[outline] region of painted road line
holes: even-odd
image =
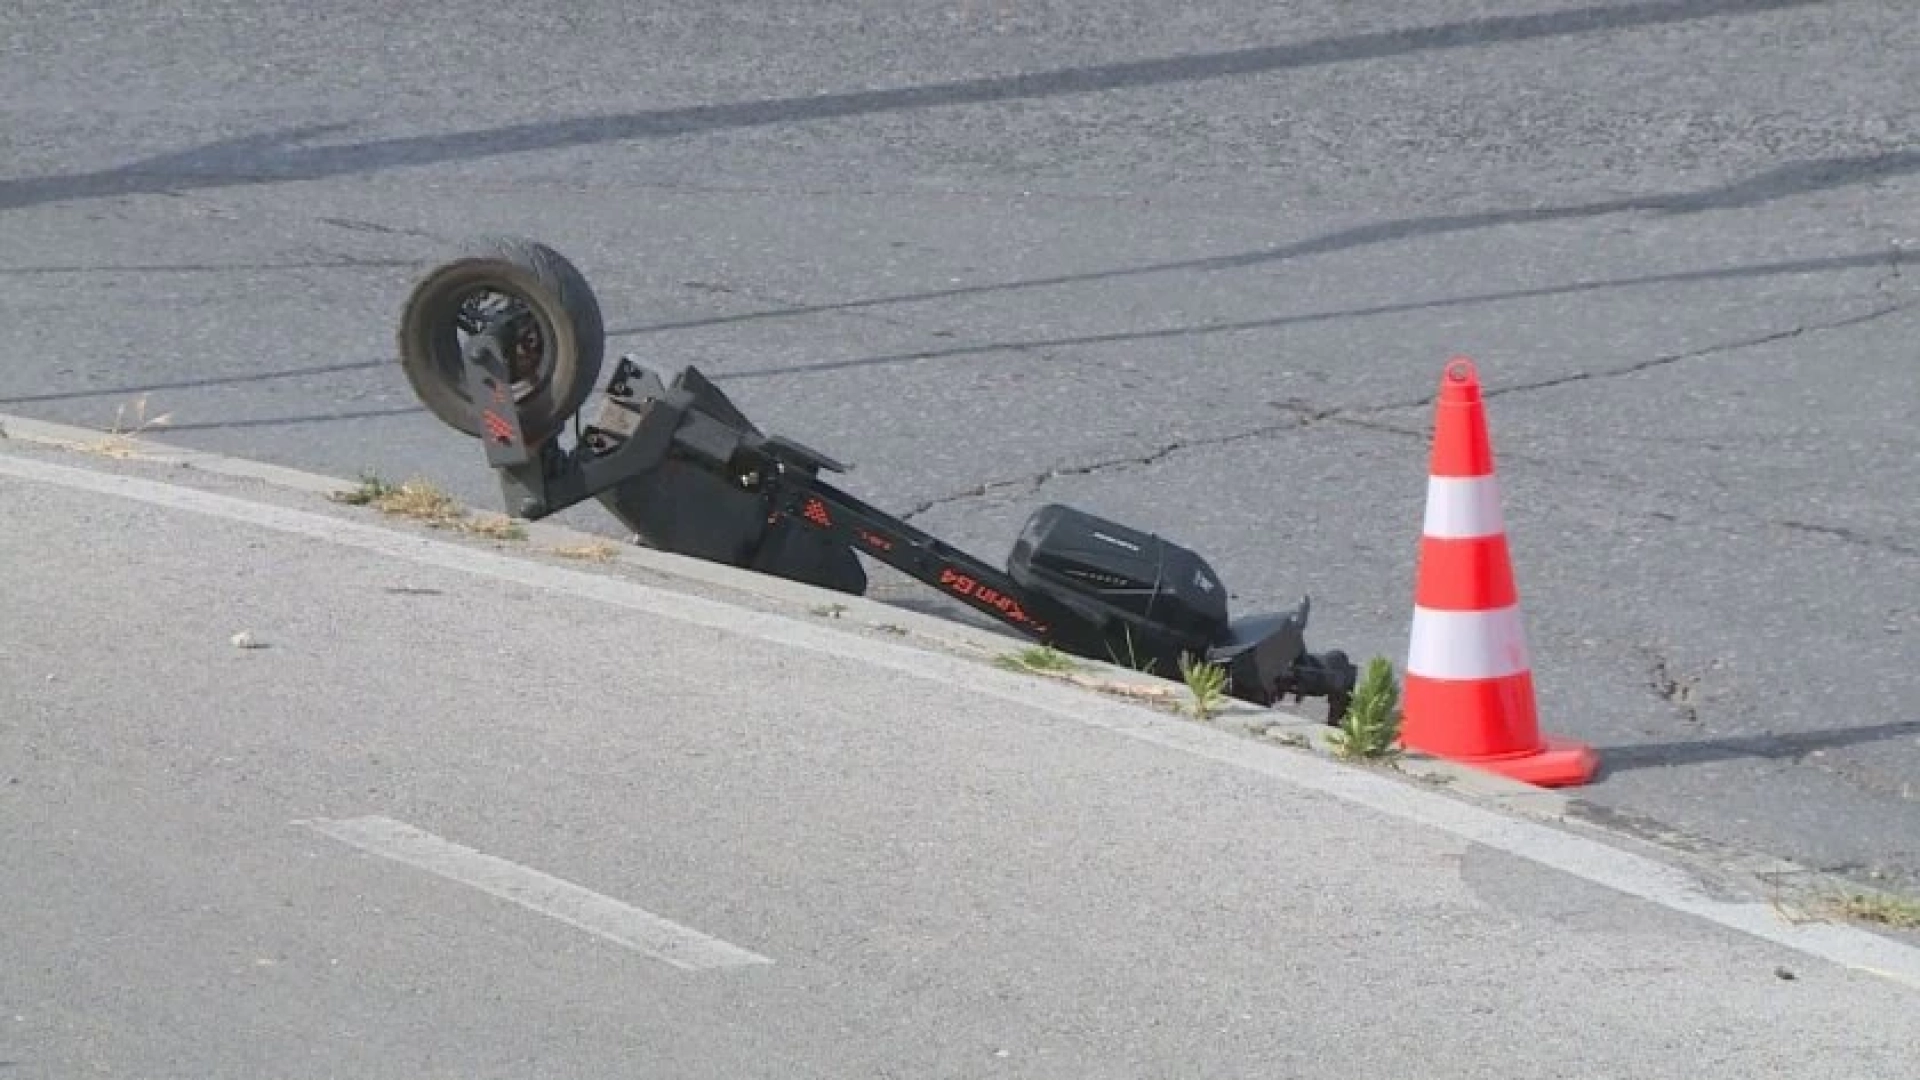
[[[371,854],[411,866],[511,902],[679,968],[692,971],[772,964],[770,959],[566,881],[447,840],[404,823],[377,815],[339,820],[318,819],[294,823]]]

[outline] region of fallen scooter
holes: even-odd
[[[1033,640],[1083,658],[1169,674],[1195,658],[1223,666],[1234,698],[1270,707],[1285,699],[1326,698],[1330,723],[1345,715],[1357,671],[1343,652],[1309,653],[1304,643],[1310,600],[1287,613],[1231,618],[1223,581],[1200,555],[1157,536],[1056,503],[1037,508],[1018,537],[1003,571],[822,480],[846,466],[793,440],[764,434],[705,376],[690,365],[671,378],[627,355],[614,364],[597,417],[583,425],[579,415],[602,373],[605,333],[598,301],[579,270],[557,251],[536,241],[508,238],[481,240],[423,275],[406,299],[397,335],[402,366],[418,398],[441,422],[483,442],[511,514],[533,521],[595,498],[649,547],[860,595],[868,585],[861,554],[888,565]]]

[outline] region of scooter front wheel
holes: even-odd
[[[397,336],[400,364],[416,396],[437,419],[466,435],[481,436],[479,414],[465,386],[463,345],[472,336],[493,327],[509,369],[513,397],[526,443],[535,446],[558,434],[589,397],[600,374],[605,348],[604,324],[597,299],[576,265],[547,245],[519,237],[485,237],[467,243],[453,257],[430,270],[413,287],[402,310]]]

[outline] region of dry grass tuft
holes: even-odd
[[[560,557],[582,561],[599,562],[608,562],[615,559],[618,549],[614,544],[606,541],[597,541],[589,544],[557,546],[547,549],[553,554]]]
[[[109,457],[124,459],[132,457],[135,452],[134,440],[154,429],[164,427],[172,421],[169,413],[150,418],[146,416],[148,397],[142,396],[132,403],[131,410],[125,403],[116,410],[114,424],[104,437],[83,447],[87,451]]]
[[[1880,925],[1903,930],[1920,930],[1920,901],[1902,897],[1879,894],[1854,893],[1837,899],[1832,903],[1841,917],[1860,922]]]
[[[500,515],[472,516],[449,495],[424,479],[411,480],[397,486],[389,484],[368,473],[356,488],[329,496],[336,502],[370,507],[390,516],[419,521],[431,527],[452,530],[496,540],[522,540],[527,536],[524,527],[513,519]]]

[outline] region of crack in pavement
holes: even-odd
[[[789,313],[803,313],[813,310],[813,305],[751,288],[718,282],[692,280],[682,282],[682,287],[706,293],[739,297]],[[951,339],[959,337],[954,331],[943,329],[928,330],[925,326],[905,319],[865,310],[849,310],[841,314],[897,329],[926,334],[936,338]],[[1052,362],[1057,354],[1033,343],[1010,343],[998,347],[1017,354],[1032,356],[1044,362]],[[606,332],[609,339],[632,335],[626,331],[613,330]],[[722,316],[707,321],[715,323],[725,322],[729,317]],[[973,343],[963,347],[968,350],[985,347]]]
[[[1689,361],[1763,346],[1811,334],[1822,333],[1855,327],[1920,306],[1920,296],[1913,296],[1884,304],[1865,312],[1826,322],[1804,324],[1677,353],[1665,354],[1619,367],[1590,371],[1580,371],[1535,381],[1482,388],[1482,399],[1500,398],[1591,381],[1603,381],[1630,376]],[[1369,415],[1434,405],[1437,393],[1430,393],[1418,399],[1396,403],[1328,410],[1323,418],[1351,415]],[[1894,276],[1898,275],[1898,252],[1894,256]],[[1875,287],[1882,292],[1890,278]]]
[[[1859,861],[1847,861],[1816,864],[1813,868],[1817,873],[1850,877],[1885,878],[1891,872],[1897,872],[1898,864],[1910,862],[1920,858],[1920,851],[1895,851],[1887,853],[1879,860],[1873,862]]]
[[[0,267],[0,277],[23,277],[98,274],[211,274],[289,272],[336,269],[392,269],[416,266],[418,259],[359,255],[331,250],[315,245],[302,245],[316,256],[312,258],[268,259],[235,262],[193,261],[121,264],[105,263],[71,263]],[[314,221],[334,228],[367,234],[419,238],[445,243],[445,238],[420,230],[349,218],[317,217]],[[225,216],[235,216],[221,208],[214,208]]]
[[[448,243],[448,237],[417,228],[390,225],[370,220],[347,217],[321,216],[314,219],[317,223],[348,231],[380,235],[423,239],[438,243]]]
[[[1905,252],[1899,240],[1890,241],[1888,270],[1875,284],[1876,291],[1891,298],[1896,295],[1895,287],[1905,278],[1902,269]]]
[[[1775,526],[1792,531],[1834,538],[1851,545],[1865,547],[1907,557],[1920,557],[1920,549],[1904,545],[1894,541],[1864,534],[1847,527],[1829,526],[1789,519],[1772,522]]]
[[[1100,459],[1090,462],[1057,466],[1026,476],[983,482],[960,491],[921,502],[904,514],[903,519],[910,520],[937,508],[1015,488],[1028,488],[1030,493],[1037,491],[1052,479],[1151,466],[1178,454],[1259,439],[1286,432],[1301,430],[1319,422],[1330,421],[1411,437],[1424,437],[1424,433],[1348,415],[1344,409],[1319,407],[1297,400],[1281,400],[1267,403],[1289,414],[1289,420],[1219,436],[1177,440],[1163,444],[1148,453]]]
[[[1831,775],[1860,791],[1896,802],[1920,802],[1920,788],[1910,779],[1883,776],[1864,764],[1834,759],[1823,750],[1815,749],[1802,756],[1795,764],[1818,769]]]
[[[1693,728],[1701,723],[1700,710],[1696,702],[1700,681],[1697,676],[1675,674],[1671,660],[1663,651],[1647,647],[1650,687],[1663,700],[1672,705],[1682,721]]]
[[[1511,386],[1483,390],[1483,397],[1491,398],[1554,388],[1579,382],[1606,380],[1632,375],[1687,361],[1771,344],[1809,334],[1826,332],[1858,326],[1920,305],[1920,297],[1894,303],[1882,305],[1864,313],[1825,323],[1808,324],[1679,353],[1657,357],[1622,367],[1594,372],[1577,372],[1564,376]],[[1434,397],[1430,395],[1422,404],[1432,403]]]
[[[1404,438],[1427,438],[1426,427],[1407,427],[1376,419],[1380,415],[1434,406],[1439,393],[1433,391],[1416,398],[1367,405],[1318,406],[1297,398],[1268,403],[1290,414],[1289,421],[1210,438],[1174,440],[1146,453],[1057,466],[1026,476],[985,481],[955,492],[921,502],[904,516],[909,520],[939,508],[1015,488],[1037,491],[1050,479],[1151,466],[1182,453],[1258,439],[1330,422]],[[1528,382],[1482,388],[1482,399],[1502,398],[1572,385],[1626,377],[1703,358],[1716,357],[1809,335],[1853,328],[1920,306],[1920,296],[1908,296],[1857,314],[1824,322],[1803,324],[1595,371],[1581,371]],[[1914,550],[1846,530],[1793,522],[1767,522],[1771,525],[1822,534],[1907,555],[1917,554]],[[1882,294],[1901,277],[1902,251],[1897,246],[1889,257],[1889,273],[1875,288]],[[1503,451],[1503,458],[1572,471],[1578,476],[1582,471],[1570,464]],[[1666,515],[1649,514],[1663,521],[1677,520]],[[1609,477],[1615,483],[1626,478]]]
[[[910,521],[935,509],[1015,488],[1027,488],[1029,493],[1036,492],[1050,480],[1065,476],[1077,476],[1149,466],[1181,452],[1201,448],[1209,448],[1256,439],[1305,426],[1309,421],[1297,414],[1285,422],[1218,436],[1177,440],[1162,445],[1147,453],[1102,459],[1077,464],[1058,466],[1026,476],[990,481],[950,494],[921,502],[901,515],[902,520]],[[1279,402],[1274,405],[1287,408]]]
[[[1713,508],[1712,513],[1768,528],[1782,529],[1809,536],[1829,538],[1850,545],[1909,558],[1920,558],[1920,548],[1842,526],[1833,526],[1791,519],[1779,520],[1730,508]],[[1499,456],[1502,461],[1514,461],[1559,471],[1564,474],[1606,484],[1621,490],[1644,492],[1648,490],[1643,478],[1617,473],[1591,462],[1557,461],[1502,448]],[[1406,438],[1423,439],[1428,437],[1428,431],[1346,415],[1323,415],[1320,419],[1364,430]],[[1633,511],[1634,516],[1670,524],[1679,524],[1684,519],[1676,513],[1659,510]],[[1677,497],[1668,500],[1677,505],[1683,501]]]

